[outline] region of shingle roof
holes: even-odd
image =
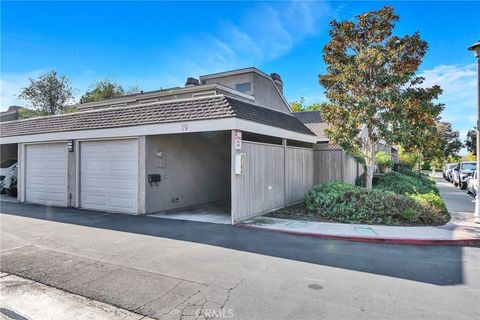
[[[155,104],[130,106],[126,107],[101,109],[93,111],[78,112],[64,115],[43,117],[0,123],[0,136],[3,137],[56,132],[112,128],[185,121],[216,119],[232,117],[236,117],[301,133],[313,135],[313,133],[295,117],[285,113],[277,111],[218,95],[199,99],[195,99],[161,102]]]
[[[311,135],[315,134],[310,130],[300,121],[294,116],[290,114],[255,105],[228,97],[225,98],[234,111],[235,115],[240,118],[288,130]]]
[[[293,114],[320,139],[329,139],[325,135],[324,131],[329,125],[322,120],[320,111],[307,111],[305,112],[297,112]]]

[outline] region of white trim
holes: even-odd
[[[114,138],[123,138],[142,135],[151,135],[194,132],[229,130],[236,127],[236,118],[221,118],[223,119],[200,120],[194,121],[176,122],[147,125],[123,127],[102,129],[81,130],[73,131],[66,131],[51,133],[46,133],[30,135],[16,136],[2,138],[1,144],[28,142],[35,141],[49,141],[58,140],[61,138],[68,140],[73,139],[98,139],[102,140]],[[189,127],[187,131],[181,131],[185,124]]]
[[[217,95],[217,91],[215,90],[210,90],[212,91],[207,91],[196,93],[192,93],[192,97],[195,98],[200,98],[211,97]]]
[[[241,119],[237,119],[237,129],[265,135],[288,139],[295,140],[312,143],[316,143],[317,137],[313,135],[309,135],[296,132],[272,126],[262,124],[252,121]]]
[[[74,148],[75,156],[75,207],[78,208],[80,207],[80,151],[81,145],[79,140],[75,140],[75,150]]]

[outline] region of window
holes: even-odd
[[[239,91],[243,93],[247,92],[251,92],[251,83],[249,82],[245,82],[247,83],[240,83],[235,85],[236,90]]]

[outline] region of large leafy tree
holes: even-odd
[[[84,103],[100,101],[102,100],[124,96],[126,94],[131,94],[136,93],[140,91],[138,87],[131,87],[126,93],[121,85],[119,85],[113,81],[107,79],[105,80],[99,81],[93,84],[90,90],[85,93],[80,99],[80,103]]]
[[[476,135],[476,128],[475,128],[473,129],[472,129],[467,132],[467,136],[465,141],[465,145],[468,151],[474,155],[476,155],[476,148],[477,144]]]
[[[401,130],[405,128],[417,130],[421,128],[434,125],[438,114],[442,109],[441,105],[434,105],[430,102],[442,92],[438,86],[431,88],[419,88],[423,80],[414,76],[427,50],[427,43],[421,39],[418,33],[401,37],[392,35],[395,24],[399,19],[392,7],[386,6],[381,9],[356,16],[356,20],[339,22],[335,20],[331,21],[330,40],[323,49],[323,58],[326,64],[326,73],[319,76],[320,83],[325,89],[325,93],[330,102],[321,107],[323,119],[331,125],[324,131],[333,142],[354,153],[360,152],[365,159],[367,188],[371,188],[375,163],[375,155],[384,142],[395,143],[406,140]]]
[[[293,101],[290,104],[290,108],[291,108],[293,112],[316,111],[321,109],[321,104],[317,103],[316,103],[309,105],[307,105],[306,106],[304,97],[301,97],[299,100]]]
[[[58,75],[56,71],[51,71],[42,75],[36,79],[29,79],[30,85],[22,89],[18,96],[20,98],[27,101],[28,108],[21,112],[21,117],[27,117],[43,115],[51,115],[69,112],[73,110],[71,106],[67,106],[68,103],[73,102],[73,90],[70,84],[70,80],[65,75]]]

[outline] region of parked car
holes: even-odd
[[[453,182],[453,176],[454,170],[458,165],[458,163],[452,163],[448,168],[446,171],[446,180],[450,182]]]
[[[17,195],[16,194],[17,186],[17,159],[9,159],[0,163],[0,193],[7,193],[13,196]]]
[[[472,195],[476,196],[478,188],[477,179],[477,171],[475,170],[472,176],[467,179],[467,186],[466,188],[468,192],[474,194]]]
[[[476,162],[461,162],[454,168],[453,173],[453,182],[455,186],[457,186],[461,189],[465,189],[466,187],[467,178],[472,177],[473,173],[476,168]]]
[[[445,164],[442,170],[442,174],[444,179],[448,181],[449,181],[449,177],[448,176],[449,170],[450,170],[457,164],[453,163],[447,163],[449,164]]]

